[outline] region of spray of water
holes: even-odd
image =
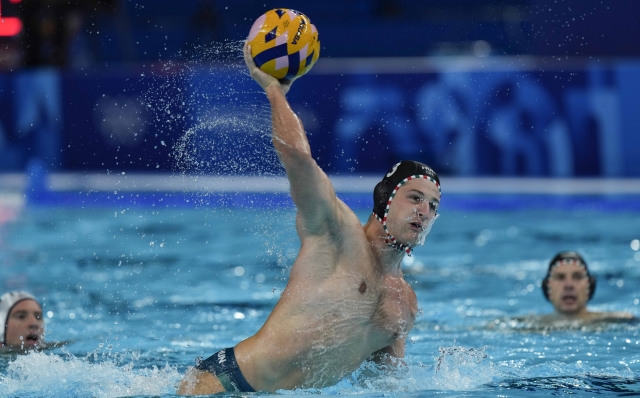
[[[316,393],[333,395],[338,394],[405,393],[422,392],[430,390],[445,391],[465,391],[478,388],[494,380],[501,373],[494,364],[486,360],[487,356],[485,352],[488,347],[476,348],[455,347],[441,347],[439,351],[440,355],[436,357],[433,364],[426,365],[407,358],[402,365],[382,365],[371,362],[363,363],[360,368],[334,386],[318,390],[316,389],[288,391],[279,391],[283,394]]]
[[[143,98],[144,107],[151,116],[149,130],[154,132],[159,149],[168,149],[173,171],[172,180],[183,186],[189,186],[191,191],[189,200],[198,207],[212,208],[216,217],[236,217],[219,209],[230,208],[247,209],[252,212],[253,218],[262,220],[257,227],[252,221],[245,223],[247,233],[262,235],[267,258],[277,257],[275,261],[285,272],[292,261],[287,253],[292,245],[288,242],[283,246],[278,237],[294,228],[295,223],[282,224],[282,218],[290,218],[289,209],[283,209],[281,201],[262,194],[272,188],[271,180],[275,177],[284,177],[284,172],[271,141],[271,118],[269,105],[261,88],[250,78],[243,59],[243,40],[228,40],[195,47],[178,54],[177,59],[152,68],[148,77],[151,83]],[[239,176],[252,176],[252,182],[243,181]]]
[[[420,233],[419,238],[419,243],[421,246],[424,245],[426,238],[429,234],[430,233],[434,223],[439,216],[439,214],[436,214],[427,224],[427,225],[423,227],[423,231]]]
[[[154,366],[149,369],[134,369],[135,361],[125,364],[119,364],[115,360],[96,363],[77,358],[71,355],[63,356],[41,352],[34,352],[27,355],[18,356],[14,361],[10,362],[5,374],[0,374],[0,398],[19,397],[65,396],[70,397],[111,397],[141,395],[173,394],[181,376],[176,369],[167,366],[160,368]]]
[[[427,224],[423,226],[422,230],[419,235],[418,242],[419,245],[423,246],[426,239],[426,238],[429,234],[430,233],[434,223],[439,216],[440,215],[436,213],[434,217],[429,220]],[[418,212],[417,206],[415,209],[414,207],[414,214],[416,215],[406,218],[406,221],[410,222],[410,221],[414,220]]]
[[[151,124],[161,145],[170,146],[175,172],[188,178],[194,175],[275,175],[283,172],[271,143],[271,124],[269,107],[260,88],[249,77],[242,58],[243,41],[212,42],[208,47],[196,47],[179,55],[180,61],[170,61],[152,71],[152,84],[143,97],[145,108],[153,115]]]

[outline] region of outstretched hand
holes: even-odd
[[[250,73],[250,76],[266,91],[270,87],[279,87],[284,94],[287,94],[293,81],[285,79],[279,80],[261,70],[256,66],[251,53],[251,48],[249,44],[245,42],[244,49],[244,59]]]

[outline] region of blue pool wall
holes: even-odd
[[[331,174],[352,175],[383,172],[392,164],[402,158],[421,160],[445,176],[639,177],[640,129],[640,61],[589,62],[573,66],[560,64],[544,69],[538,64],[516,59],[491,60],[422,65],[418,59],[402,61],[408,64],[393,67],[397,72],[376,73],[376,64],[342,63],[347,73],[340,73],[340,63],[317,67],[294,84],[288,99],[305,124],[314,155],[321,167]],[[268,135],[268,112],[254,113],[254,107],[266,107],[266,99],[240,66],[178,65],[170,72],[156,73],[149,67],[95,69],[85,73],[39,69],[0,74],[0,172],[24,172],[32,159],[41,159],[49,171],[111,172],[124,170],[149,173],[190,172],[176,169],[175,147],[188,130],[204,120],[214,120],[219,114],[240,120],[249,116],[257,120],[233,131],[211,129],[200,132],[210,147],[200,150],[195,161],[210,161],[220,165],[242,156],[247,164],[259,164],[261,173],[281,175],[283,169],[274,161],[265,162],[265,153],[271,150]],[[197,173],[227,173],[226,168],[198,168]],[[412,67],[424,70],[412,74]]]

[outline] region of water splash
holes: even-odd
[[[69,354],[65,356],[40,352],[34,352],[27,355],[22,355],[10,362],[4,374],[0,374],[0,398],[17,397],[65,396],[70,397],[114,397],[121,396],[171,394],[175,393],[175,386],[179,381],[181,377],[177,370],[168,366],[161,368],[154,366],[149,369],[134,369],[134,362],[122,365],[114,361],[92,363]]]
[[[279,171],[283,170],[279,165],[277,157],[270,140],[270,122],[269,111],[264,109],[260,106],[249,105],[233,112],[226,110],[190,128],[180,137],[176,141],[172,154],[176,170],[183,175],[275,175],[274,170]]]
[[[149,130],[155,131],[156,149],[166,154],[171,160],[173,174],[170,182],[188,195],[186,201],[198,207],[238,207],[252,209],[270,207],[266,220],[275,220],[273,212],[280,212],[279,208],[283,199],[278,197],[266,200],[258,195],[273,188],[273,177],[284,177],[284,171],[271,142],[271,125],[270,108],[260,87],[250,78],[243,60],[243,41],[226,40],[192,48],[180,54],[177,61],[171,61],[151,68],[149,89],[142,98],[146,111],[152,115]],[[267,244],[273,246],[275,237],[265,234],[270,237]],[[251,176],[253,179],[238,180],[237,176]]]
[[[333,395],[340,394],[358,394],[403,393],[422,392],[430,390],[445,391],[466,391],[479,388],[495,380],[501,373],[493,363],[484,360],[488,357],[485,352],[488,347],[475,348],[454,347],[440,347],[440,354],[432,365],[426,365],[419,362],[414,362],[408,357],[402,366],[392,366],[382,365],[371,362],[365,362],[357,370],[334,386],[321,389],[312,389],[289,391],[278,391],[284,394],[317,393]]]
[[[439,347],[440,354],[436,361],[434,376],[434,380],[438,389],[453,390],[468,390],[490,381],[500,373],[491,362],[482,362],[487,356],[486,351],[489,347],[473,348],[467,348],[460,346],[454,346],[452,347]]]
[[[288,194],[264,197],[259,195],[265,192],[272,192],[274,177],[284,177],[285,173],[271,141],[271,110],[263,91],[250,77],[243,59],[244,40],[226,40],[192,48],[179,54],[177,61],[171,61],[153,67],[148,77],[151,85],[142,98],[146,111],[152,115],[150,119],[158,150],[167,153],[171,160],[174,181],[184,192],[187,186],[188,200],[197,207],[242,208],[257,210],[267,209],[263,215],[253,214],[263,220],[258,226],[249,221],[235,222],[245,228],[247,234],[261,235],[268,254],[272,253],[278,265],[285,271],[292,260],[284,255],[290,245],[288,241],[282,244],[280,237],[294,230],[294,221],[284,225],[279,220],[291,217],[281,201],[289,199]],[[238,218],[219,210],[215,218]],[[253,179],[238,179],[249,176]]]
[[[179,55],[180,61],[170,61],[153,70],[150,87],[142,98],[147,111],[153,114],[151,123],[158,141],[163,146],[171,145],[172,151],[170,155],[174,160],[174,171],[186,175],[210,175],[249,174],[253,175],[282,174],[283,170],[279,163],[270,139],[271,131],[270,109],[259,86],[250,79],[242,58],[243,41],[224,41],[196,47]]]

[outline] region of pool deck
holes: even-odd
[[[205,196],[239,195],[279,198],[287,202],[289,186],[285,176],[244,176],[240,175],[208,176],[169,174],[142,174],[119,172],[115,173],[49,173],[39,181],[32,181],[24,173],[10,173],[0,174],[0,208],[20,208],[29,203],[60,205],[121,205],[128,198],[137,198],[132,202],[143,205],[151,201],[140,198],[172,197],[175,201],[195,195],[201,198]],[[558,198],[574,198],[595,197],[611,199],[640,205],[640,179],[566,178],[494,178],[480,177],[474,178],[441,176],[444,197],[468,198],[474,196],[484,197],[488,195],[513,196],[552,196]],[[367,201],[375,185],[379,180],[380,176],[329,176],[339,196],[353,199],[351,205]],[[86,201],[87,196],[99,200]]]

